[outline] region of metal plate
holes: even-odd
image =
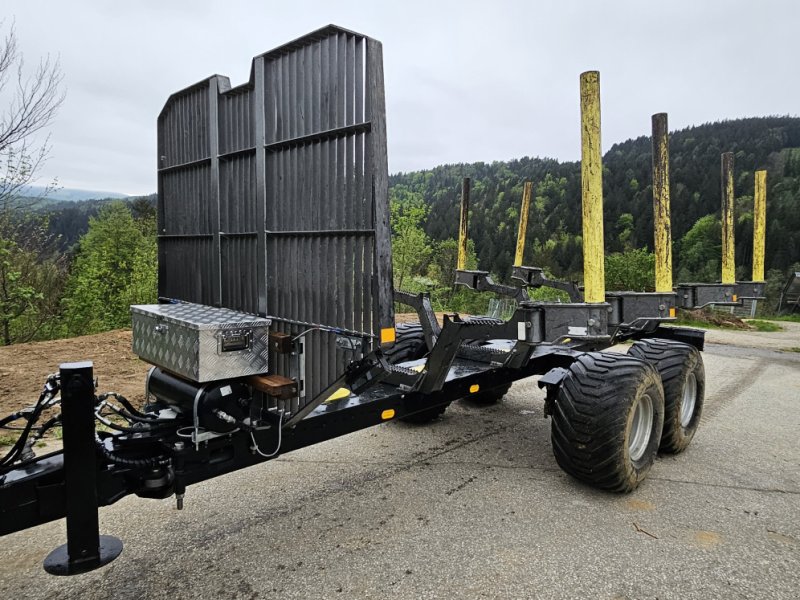
[[[273,330],[298,334],[312,323],[360,333],[376,345],[380,329],[393,326],[393,316],[384,89],[381,44],[365,36],[330,25],[253,59],[249,82],[232,89],[226,77],[214,76],[170,96],[158,119],[159,186],[159,295],[251,312],[273,318]],[[353,353],[336,351],[336,334],[317,330],[306,337],[303,358],[278,356],[273,371],[292,378],[297,364],[305,364],[304,397],[313,397],[341,374]]]

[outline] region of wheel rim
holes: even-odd
[[[694,414],[697,396],[697,382],[694,373],[689,373],[686,380],[683,390],[683,395],[681,405],[680,418],[681,426],[684,428],[688,427]]]
[[[649,395],[644,394],[636,400],[631,426],[628,447],[631,461],[638,461],[644,455],[651,437],[653,418],[654,420],[653,401]]]

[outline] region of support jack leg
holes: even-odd
[[[96,451],[95,444],[93,366],[91,362],[63,363],[60,368],[66,500],[67,543],[55,549],[48,555],[43,564],[45,571],[54,575],[75,575],[93,570],[112,562],[122,551],[122,542],[115,537],[99,534]]]

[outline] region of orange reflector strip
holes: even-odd
[[[735,294],[732,295],[732,300],[733,302],[737,302],[737,295]]]
[[[381,329],[380,338],[382,344],[394,343],[396,339],[396,333],[394,327],[390,328],[385,328]]]
[[[676,311],[675,307],[670,307],[669,310],[669,316],[671,317],[675,317],[676,315]]]
[[[478,384],[474,384],[470,386],[469,391],[471,393],[476,393],[479,391],[480,387]]]
[[[388,409],[383,411],[382,410],[381,416],[382,420],[387,420],[392,419],[395,415],[395,410],[393,409]]]

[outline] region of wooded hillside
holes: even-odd
[[[676,279],[714,281],[719,278],[720,153],[731,151],[735,153],[736,233],[736,258],[739,279],[750,279],[752,247],[753,172],[763,168],[768,169],[767,247],[766,268],[785,270],[800,257],[800,117],[762,117],[711,123],[670,133],[672,217]],[[472,177],[470,230],[481,269],[488,270],[503,280],[511,271],[523,184],[526,179],[534,183],[534,199],[531,209],[526,249],[526,263],[547,268],[556,276],[581,279],[580,163],[527,157],[507,162],[444,165],[430,170],[397,174],[390,177],[392,200],[400,205],[421,202],[430,208],[422,227],[433,242],[457,237],[459,193],[463,176]],[[613,145],[604,157],[605,240],[607,253],[652,247],[651,138],[644,136]]]

